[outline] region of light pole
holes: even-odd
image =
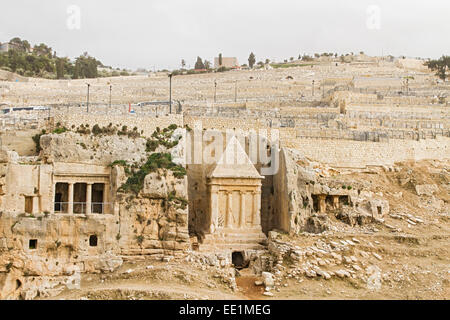
[[[112,102],[111,104],[112,100],[111,98],[112,96],[112,85],[110,85],[110,97],[109,101],[110,99],[109,104],[110,110],[111,108]]]
[[[172,112],[172,78],[173,74],[171,72],[169,75],[170,82],[170,86],[169,101],[169,111],[171,115]]]
[[[315,80],[312,80],[312,96],[314,96],[314,86]]]
[[[90,85],[88,82],[87,87],[87,113],[89,113],[89,95],[90,89]]]

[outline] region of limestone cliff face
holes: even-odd
[[[176,254],[190,247],[188,229],[187,184],[187,177],[176,178],[171,171],[160,170],[150,174],[145,177],[144,187],[138,195],[119,192],[116,197],[120,226],[118,238],[121,251],[123,255],[142,255],[140,254],[159,256]]]
[[[280,211],[275,214],[279,217],[278,225],[280,229],[292,233],[297,233],[304,228],[307,218],[311,215],[312,199],[308,190],[308,185],[315,182],[316,178],[315,173],[305,167],[306,161],[299,153],[292,149],[282,148],[280,155],[280,169],[274,180],[275,194],[278,203],[276,207]]]
[[[146,140],[143,138],[130,138],[124,135],[99,135],[101,136],[86,135],[73,132],[66,132],[61,134],[49,134],[41,136],[40,143],[43,150],[41,154],[44,161],[51,163],[58,162],[85,163],[103,165],[108,165],[116,160],[124,160],[128,162],[140,162],[145,160]]]
[[[10,151],[3,147],[1,147],[0,152],[0,163],[6,163],[10,162],[11,163],[17,163],[19,157],[16,151]]]
[[[274,179],[275,195],[278,202],[276,208],[277,224],[278,228],[293,234],[305,231],[317,233],[327,230],[327,220],[332,215],[352,225],[361,221],[369,221],[380,218],[389,212],[389,203],[380,196],[368,190],[365,182],[357,180],[346,178],[338,171],[320,163],[311,161],[303,156],[300,152],[294,149],[283,148],[280,154],[280,170]]]
[[[122,264],[118,244],[114,236],[117,232],[116,216],[106,215],[93,217],[52,215],[43,215],[31,216],[2,213],[0,222],[0,299],[19,298],[33,298],[39,294],[44,296],[59,292],[65,288],[67,282],[79,277],[80,272],[105,272],[112,271]]]
[[[0,152],[0,299],[32,299],[38,296],[52,296],[67,288],[76,288],[81,273],[111,272],[121,265],[123,256],[144,255],[160,258],[166,255],[177,255],[190,248],[188,225],[187,177],[183,164],[171,162],[174,156],[182,160],[184,153],[184,143],[176,143],[182,138],[180,129],[176,138],[171,137],[172,132],[177,130],[172,127],[171,131],[163,131],[164,137],[157,141],[159,145],[151,152],[147,147],[147,139],[140,137],[136,129],[130,134],[82,134],[74,132],[55,133],[41,136],[40,142],[42,163],[24,164],[17,161],[16,154],[4,149]],[[57,184],[72,184],[71,199],[67,194],[62,202],[87,206],[88,193],[92,196],[92,184],[103,184],[101,199],[103,213],[55,209]],[[91,187],[90,192],[74,187],[89,183]],[[126,183],[134,185],[131,189],[121,188]],[[135,184],[136,179],[143,183]]]
[[[129,192],[118,191],[127,178],[122,166],[114,166],[111,171],[111,183],[114,201],[112,214],[75,214],[69,215],[53,213],[19,214],[14,212],[0,213],[0,299],[13,299],[20,298],[31,299],[37,296],[51,296],[73,285],[73,281],[79,281],[80,273],[111,272],[122,264],[122,256],[145,255],[160,258],[166,255],[177,255],[190,248],[188,229],[187,177],[177,177],[169,170],[161,169],[146,176],[143,188],[137,195]]]

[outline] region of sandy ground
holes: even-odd
[[[321,278],[311,279],[302,275],[299,279],[286,279],[282,281],[280,290],[274,292],[274,297],[263,296],[264,287],[255,285],[255,281],[261,279],[249,270],[240,270],[241,276],[236,277],[237,290],[233,291],[216,277],[214,269],[203,270],[178,262],[165,263],[152,261],[145,261],[131,264],[127,263],[114,273],[107,275],[84,275],[80,290],[67,290],[52,299],[85,299],[106,300],[115,299],[138,300],[180,299],[199,300],[217,299],[222,300],[245,299],[253,300],[274,299],[450,299],[450,286],[449,223],[448,219],[441,219],[440,224],[446,228],[439,228],[442,234],[432,233],[403,241],[382,231],[377,236],[357,237],[362,241],[369,239],[373,243],[377,242],[375,251],[384,257],[382,261],[378,261],[375,257],[371,257],[371,263],[376,264],[385,276],[380,290],[369,290],[365,282],[358,279],[333,277],[328,280]],[[313,238],[299,237],[294,240],[299,244],[307,245]],[[351,233],[344,236],[328,237],[326,240],[352,238]]]

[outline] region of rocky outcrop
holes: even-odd
[[[277,197],[282,201],[284,196],[287,204],[279,203],[279,210],[283,211],[278,215],[286,221],[280,223],[281,229],[294,234],[304,231],[314,233],[320,233],[330,229],[327,217],[333,216],[350,225],[363,225],[377,220],[389,213],[389,203],[381,193],[375,193],[369,190],[366,182],[351,178],[347,174],[343,174],[337,170],[317,162],[312,161],[304,157],[298,150],[283,148],[281,152],[280,171],[276,178],[274,183],[277,188]]]
[[[100,165],[108,165],[117,160],[123,160],[129,162],[138,163],[146,160],[146,140],[143,138],[130,138],[124,135],[102,135],[98,136],[88,135],[72,132],[66,132],[59,134],[54,133],[41,136],[40,143],[42,150],[41,154],[44,161],[48,163],[60,162],[81,163],[90,163]]]
[[[422,196],[420,195],[432,196],[438,189],[437,185],[433,184],[426,184],[422,185],[416,185],[415,188],[417,195]]]
[[[115,207],[117,208],[120,224],[120,229],[117,236],[122,254],[127,255],[150,255],[160,258],[169,255],[175,255],[190,248],[190,243],[188,231],[187,181],[187,177],[175,177],[172,171],[163,169],[146,174],[142,190],[137,194],[117,192]],[[113,167],[117,181],[112,184],[119,186],[126,178],[123,174],[123,168]]]
[[[326,215],[314,215],[310,217],[307,220],[305,227],[305,231],[311,233],[321,233],[327,230],[329,230],[328,220],[328,216]]]
[[[128,134],[80,134],[60,128],[54,132],[40,137],[41,157],[46,164],[35,163],[28,165],[20,164],[16,153],[4,149],[0,150],[0,203],[15,201],[13,206],[7,207],[9,212],[0,212],[0,299],[30,299],[56,295],[66,288],[76,288],[79,283],[81,273],[100,273],[112,272],[122,264],[122,256],[145,255],[160,258],[182,254],[190,247],[188,228],[187,181],[185,168],[172,162],[171,151],[181,136],[171,137],[171,132],[165,131],[170,143],[158,146],[156,152],[148,151],[148,139],[140,138],[136,130]],[[82,210],[53,213],[53,204],[56,187],[55,175],[64,181],[71,181],[76,186],[86,184],[86,191],[75,190],[69,203],[80,205]],[[87,186],[90,178],[91,184],[90,194],[92,199],[94,186],[99,180],[104,182],[100,200],[103,205],[101,213],[83,210],[87,204]],[[183,159],[185,144],[180,144],[173,153]],[[132,188],[120,188],[128,183]],[[109,128],[95,128],[104,131]]]
[[[17,163],[19,159],[19,155],[14,151],[10,151],[3,147],[0,150],[0,163]]]
[[[70,285],[74,277],[78,277],[80,273],[111,272],[122,264],[117,241],[114,236],[118,227],[114,216],[108,215],[93,217],[81,217],[58,215],[53,214],[49,215],[40,214],[35,216],[17,215],[4,213],[0,222],[0,291],[2,299],[21,298],[31,299],[37,296],[50,296],[67,287],[66,282]]]

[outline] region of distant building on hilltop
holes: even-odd
[[[0,43],[0,52],[7,52],[9,49],[9,43]]]
[[[220,66],[219,61],[219,57],[215,57],[214,60],[214,66],[216,69],[221,67],[232,68],[238,68],[240,67],[238,61],[236,57],[223,57],[222,59],[222,63]]]
[[[7,52],[12,49],[16,49],[18,48],[17,44],[13,43],[12,43],[6,42],[8,43],[0,43],[0,52]]]

